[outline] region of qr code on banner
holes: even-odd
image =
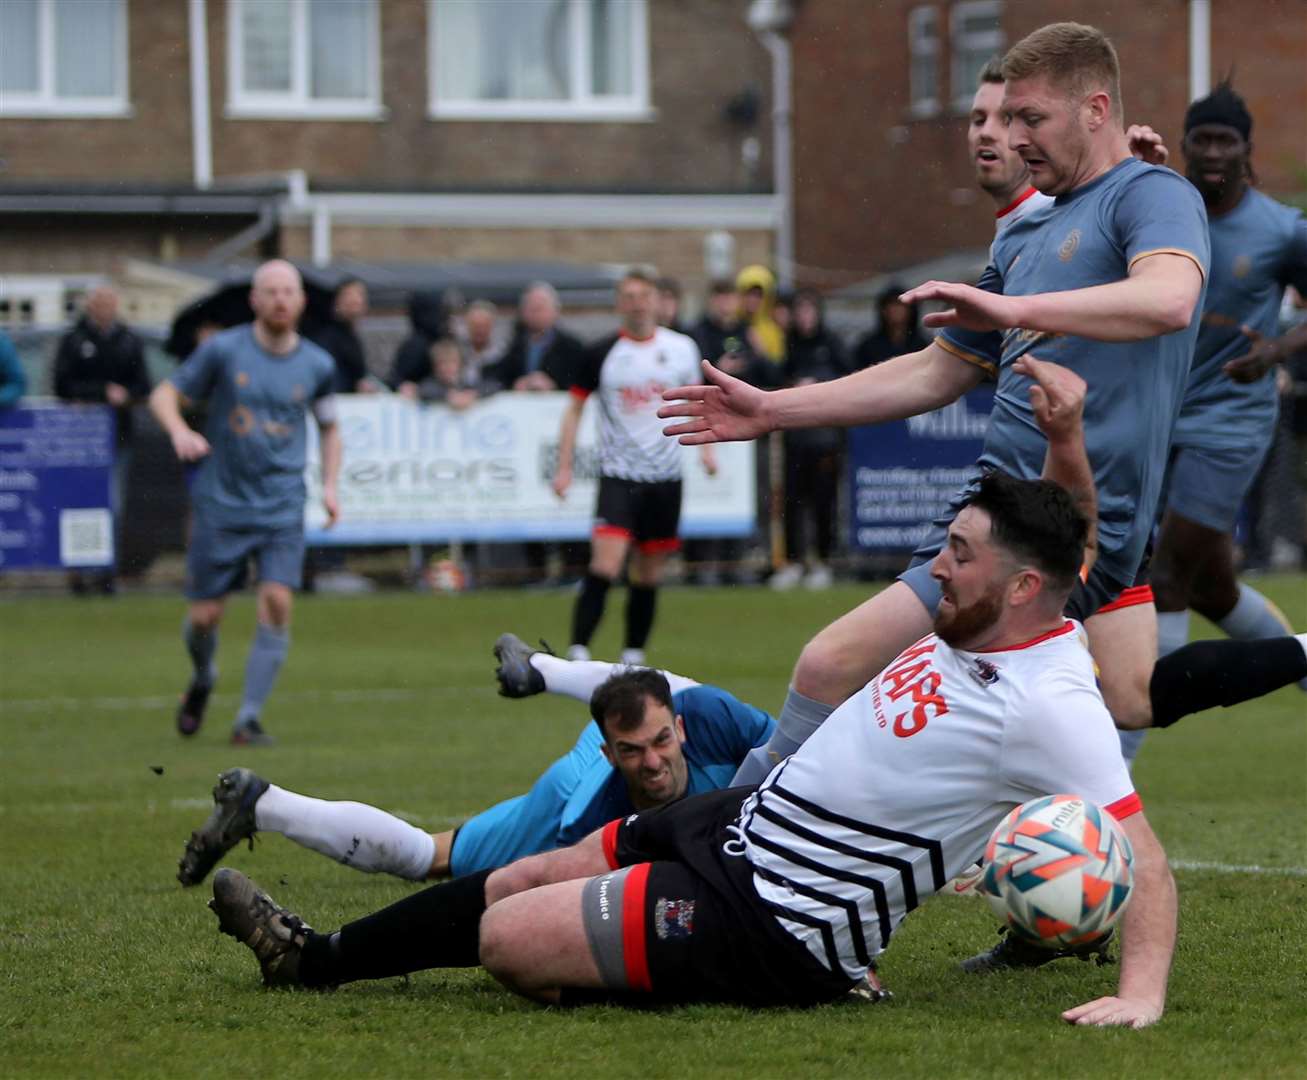
[[[113,525],[112,514],[107,508],[62,510],[59,517],[60,560],[63,565],[70,567],[107,565],[113,562]]]

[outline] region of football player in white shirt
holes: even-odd
[[[1062,615],[1092,528],[1065,489],[1045,480],[1023,481],[992,473],[957,519],[933,569],[945,596],[932,633],[915,644],[833,713],[822,729],[753,791],[715,792],[614,821],[575,846],[433,887],[327,934],[317,933],[237,872],[226,868],[215,877],[213,904],[222,929],[253,950],[269,985],[324,987],[433,967],[483,965],[508,987],[538,1001],[568,1004],[603,998],[799,1005],[836,999],[858,984],[902,918],[980,853],[990,831],[1014,805],[1044,794],[1071,790],[1105,806],[1120,820],[1134,850],[1135,895],[1125,914],[1119,992],[1064,1011],[1063,1020],[1082,1025],[1145,1027],[1162,1016],[1175,935],[1176,894],[1164,852],[1143,816],[1077,624]],[[1063,369],[1036,363],[1035,411],[1052,444],[1079,451],[1074,474],[1090,476],[1079,425],[1085,383]]]
[[[663,391],[684,379],[699,382],[700,350],[692,338],[657,324],[658,291],[652,276],[633,268],[618,283],[616,307],[622,324],[619,332],[588,347],[569,388],[572,398],[561,423],[558,464],[552,489],[563,500],[572,484],[575,444],[582,411],[591,395],[598,400],[599,484],[588,571],[574,606],[568,659],[589,660],[589,643],[603,616],[608,591],[630,554],[623,664],[643,664],[644,648],[653,624],[658,590],[667,558],[677,547],[682,496],[681,449],[664,435],[657,415]],[[704,469],[711,475],[717,470],[714,452],[699,455]]]

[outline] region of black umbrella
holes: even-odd
[[[190,303],[175,316],[164,349],[182,361],[197,348],[197,333],[206,323],[223,329],[253,321],[254,316],[248,300],[253,277],[245,276],[225,282],[213,292]],[[300,321],[301,330],[308,331],[327,322],[332,318],[335,288],[309,275],[302,275],[307,304]]]

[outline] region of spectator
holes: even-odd
[[[777,366],[760,357],[750,346],[747,339],[747,327],[740,317],[742,299],[731,281],[716,281],[710,288],[704,314],[690,331],[699,348],[701,356],[722,370],[751,384],[769,388],[777,385]],[[686,560],[696,567],[695,579],[698,584],[710,586],[720,584],[725,573],[731,572],[737,583],[751,583],[752,575],[743,565],[746,543],[739,536],[688,540],[685,548]],[[758,490],[760,498],[765,498],[768,487],[766,453],[758,455]]]
[[[396,351],[390,382],[391,387],[410,399],[417,400],[417,384],[430,373],[429,349],[432,343],[447,334],[448,312],[444,295],[439,292],[422,292],[412,294],[409,304],[409,314],[412,330]]]
[[[494,304],[484,299],[473,301],[468,307],[463,319],[463,333],[461,341],[465,361],[470,378],[478,379],[503,357],[505,346],[498,331],[498,312]]]
[[[779,590],[792,588],[801,581],[810,589],[825,589],[833,582],[829,564],[838,512],[838,494],[843,462],[844,431],[832,427],[792,430],[785,435],[785,482],[784,511],[786,562],[771,578],[772,587]],[[806,290],[798,292],[793,303],[793,325],[788,334],[784,376],[788,386],[800,386],[833,380],[851,372],[843,345],[825,326],[822,299],[817,293]],[[816,554],[805,571],[809,521]]]
[[[0,408],[7,408],[16,404],[24,394],[27,386],[26,376],[13,343],[6,333],[0,330]]]
[[[740,354],[745,348],[744,338],[745,330],[740,317],[740,298],[733,285],[727,281],[718,280],[711,284],[705,306],[705,312],[689,331],[699,347],[702,356],[715,363],[726,354]]]
[[[431,373],[418,384],[418,397],[423,402],[444,404],[457,411],[466,409],[487,393],[493,391],[473,375],[469,369],[459,342],[454,337],[443,337],[434,342],[430,349]]]
[[[582,354],[581,341],[557,326],[561,307],[557,293],[549,283],[537,282],[527,286],[520,300],[518,325],[505,355],[487,374],[496,382],[515,391],[547,392],[570,386]]]
[[[369,307],[367,286],[358,278],[346,278],[336,288],[332,318],[307,336],[331,355],[335,363],[334,392],[339,393],[370,393],[378,388],[368,372],[364,347],[357,331],[357,321],[367,314]]]
[[[656,282],[657,294],[657,321],[659,325],[680,333],[689,333],[679,320],[682,292],[679,282],[669,277],[662,277]]]
[[[854,366],[856,371],[881,363],[896,356],[919,351],[927,347],[929,340],[919,330],[919,313],[916,305],[903,303],[898,297],[907,290],[899,283],[895,282],[884,287],[877,298],[877,326],[861,338],[855,347]]]
[[[118,319],[119,297],[110,286],[98,286],[87,295],[83,316],[59,342],[55,360],[54,387],[56,396],[65,401],[107,404],[114,410],[116,426],[116,455],[111,477],[110,499],[116,526],[121,526],[126,496],[126,481],[130,469],[133,403],[143,401],[151,394],[141,339]],[[96,584],[106,593],[114,592],[114,572],[110,570],[100,575]],[[86,580],[76,571],[70,578],[70,587],[79,594],[85,590]],[[121,529],[116,530],[121,551]]]
[[[741,316],[747,327],[747,337],[752,350],[765,360],[778,363],[784,359],[785,339],[784,332],[773,317],[776,288],[775,276],[767,268],[760,265],[753,265],[743,269],[736,278],[736,287],[740,297]]]

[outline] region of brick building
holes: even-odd
[[[1102,6],[1078,0],[809,0],[798,5],[792,28],[796,250],[800,280],[833,288],[941,258],[960,250],[983,253],[993,235],[992,206],[975,185],[965,142],[968,109],[981,65],[1038,26],[1063,19],[1090,22],[1108,33],[1120,53],[1126,121],[1149,123],[1164,135],[1178,165],[1181,122],[1188,102],[1231,71],[1254,116],[1254,163],[1263,191],[1280,198],[1307,195],[1307,5],[1300,0],[1168,0]]]
[[[769,258],[776,219],[769,152],[769,58],[745,22],[746,0],[250,0],[25,0],[0,6],[0,274],[31,285],[103,274],[124,257],[167,262],[278,254],[311,262],[548,260],[583,263],[650,262],[696,286],[705,280],[705,238],[719,229],[732,235],[736,265]],[[8,305],[9,322],[33,317],[33,306]]]

